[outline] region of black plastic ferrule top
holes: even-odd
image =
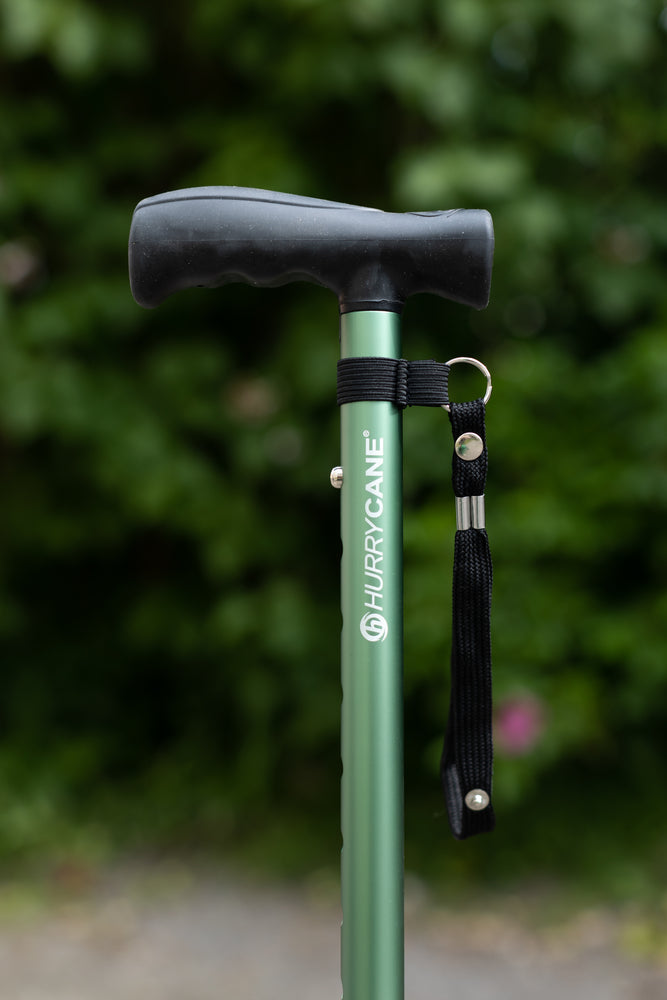
[[[141,201],[134,211],[129,244],[130,283],[135,300],[144,307],[155,307],[174,292],[193,287],[215,287],[236,281],[259,286],[278,286],[294,281],[307,281],[329,288],[337,294],[341,311],[380,310],[400,312],[409,296],[422,292],[435,294],[480,309],[488,305],[494,245],[492,219],[485,210],[454,210],[438,212],[390,213],[368,208],[248,188],[226,187],[201,187],[165,193]]]

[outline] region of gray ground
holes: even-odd
[[[127,871],[37,904],[17,886],[0,887],[0,1000],[257,1000],[340,1000],[339,955],[339,913],[334,886],[317,880],[305,888],[269,887],[218,874],[194,874],[173,867],[167,872],[155,868]],[[604,911],[588,911],[539,931],[511,915],[512,902],[493,911],[460,914],[435,907],[417,885],[407,891],[406,1000],[663,1000],[667,995],[667,966],[632,958],[622,940],[642,932]]]

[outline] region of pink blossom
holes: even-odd
[[[521,695],[508,698],[499,705],[495,717],[495,743],[499,750],[509,756],[521,756],[526,754],[536,746],[545,729],[545,713],[542,702],[535,695]]]

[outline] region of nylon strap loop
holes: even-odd
[[[493,764],[490,617],[492,581],[492,566],[486,529],[475,526],[471,517],[469,526],[456,530],[453,575],[453,608],[450,709],[441,762],[441,776],[452,832],[458,840],[495,829],[495,818],[491,801]],[[483,498],[488,465],[485,428],[485,404],[480,400],[450,405],[450,418],[454,440],[458,442],[463,434],[477,434],[484,448],[475,460],[466,460],[453,449],[452,480],[455,496],[470,501]],[[484,506],[478,502],[470,505],[473,510]]]

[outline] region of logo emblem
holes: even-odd
[[[376,612],[369,612],[363,616],[360,622],[360,631],[363,638],[370,642],[375,642],[382,641],[386,638],[388,631],[388,625],[386,619],[380,614]]]

